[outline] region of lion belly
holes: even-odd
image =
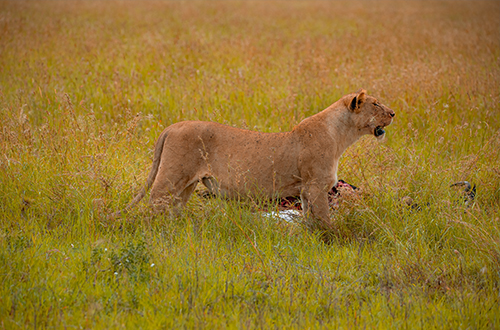
[[[217,192],[229,198],[235,198],[250,194],[255,196],[270,197],[285,197],[300,194],[300,177],[297,166],[297,146],[290,133],[263,133],[245,130],[210,122],[184,122],[173,125],[165,144],[164,149],[166,163],[180,163],[172,169],[201,180],[209,177],[214,178],[217,183]]]

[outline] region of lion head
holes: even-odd
[[[345,102],[347,107],[352,113],[352,119],[361,134],[372,134],[379,139],[383,138],[385,134],[384,128],[392,123],[395,113],[392,109],[382,104],[374,97],[367,95],[365,90],[360,90],[359,92],[352,94],[346,96]]]

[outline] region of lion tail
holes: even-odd
[[[117,218],[126,213],[134,206],[142,200],[146,194],[146,193],[151,187],[157,175],[160,163],[162,153],[164,144],[168,134],[166,130],[160,135],[155,145],[154,156],[152,166],[145,185],[127,206],[122,210],[115,212],[107,217],[112,219]]]

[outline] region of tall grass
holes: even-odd
[[[5,328],[47,327],[122,328],[206,327],[211,328],[500,328],[499,298],[500,246],[500,4],[493,1],[471,1],[201,2],[67,1],[63,2],[1,1],[0,8],[0,327]],[[367,136],[345,152],[338,176],[362,188],[359,197],[343,201],[339,210],[332,212],[340,231],[331,245],[325,245],[301,226],[263,217],[260,201],[205,200],[194,195],[181,217],[154,216],[146,205],[140,205],[120,221],[105,220],[107,214],[125,205],[145,180],[151,162],[153,142],[165,126],[181,120],[210,120],[267,132],[287,131],[301,120],[321,110],[345,94],[363,87],[397,112],[383,144]],[[463,179],[478,185],[474,204],[465,208],[459,193],[448,186]],[[400,200],[407,195],[423,208],[418,212],[407,209]]]

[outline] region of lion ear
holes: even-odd
[[[353,98],[350,103],[349,108],[350,110],[355,112],[359,112],[360,110],[361,105],[366,101],[366,90],[362,89],[360,89]]]

